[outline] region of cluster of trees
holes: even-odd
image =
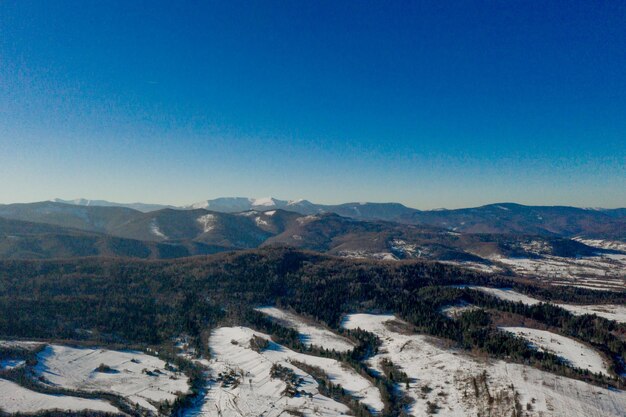
[[[389,359],[383,358],[380,363],[384,376],[391,381],[405,384],[408,389],[410,381],[407,375],[400,367],[395,364]]]

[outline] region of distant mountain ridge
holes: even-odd
[[[130,208],[139,211],[146,212],[158,210],[166,208],[175,208],[174,206],[158,204],[143,203],[139,202],[131,203],[119,203],[102,200],[93,200],[81,198],[70,200],[65,200],[58,198],[51,200],[53,202],[73,205],[84,206],[118,207]]]
[[[101,200],[58,200],[66,204],[93,207],[108,207],[129,208],[144,212],[149,212],[168,208],[182,210],[204,209],[224,213],[235,213],[252,210],[264,211],[281,209],[305,215],[331,213],[360,220],[373,221],[388,221],[406,224],[429,225],[453,231],[469,233],[518,233],[572,237],[579,234],[589,237],[599,237],[617,239],[626,239],[626,209],[591,209],[566,206],[529,206],[513,203],[496,203],[473,208],[453,209],[419,210],[396,203],[346,203],[334,205],[315,204],[307,200],[284,200],[273,198],[224,197],[204,201],[181,207],[174,207],[162,205],[137,203],[128,204],[114,203]],[[25,220],[38,221],[29,218]]]
[[[557,236],[529,236],[522,233],[512,234],[485,233],[481,234],[453,232],[440,227],[383,221],[361,220],[332,213],[321,213],[305,215],[280,209],[262,211],[252,210],[235,213],[227,213],[198,209],[165,209],[144,213],[132,209],[119,207],[79,206],[50,202],[0,206],[0,258],[20,259],[95,256],[132,257],[159,259],[208,254],[223,251],[247,249],[276,245],[313,250],[334,255],[352,257],[371,257],[377,259],[424,259],[489,263],[494,256],[535,256],[535,246],[557,256],[590,256],[599,250],[573,240]]]
[[[291,211],[300,212],[308,207],[312,207],[311,211],[319,211],[314,207],[319,206],[304,200],[282,200],[271,197],[258,198],[238,197],[223,197],[199,202],[180,208],[187,209],[196,209],[200,208],[207,209],[214,211],[225,212],[231,213],[252,210],[292,209]],[[300,213],[303,214],[311,214],[309,213]]]
[[[114,205],[102,206],[80,201],[70,204],[49,201],[36,203],[0,205],[0,258],[95,256],[120,256],[162,258],[189,256],[229,250],[249,249],[270,245],[284,245],[344,256],[364,256],[445,260],[482,261],[498,256],[536,256],[525,247],[536,246],[550,248],[551,253],[566,253],[570,256],[588,256],[595,251],[572,239],[603,239],[626,242],[626,218],[624,210],[596,210],[567,207],[542,207],[503,203],[467,209],[422,211],[411,209],[397,203],[351,203],[333,206],[316,205],[305,200],[289,201],[272,199],[227,198],[207,201],[206,208],[166,208],[146,212]],[[236,208],[247,210],[230,212]]]

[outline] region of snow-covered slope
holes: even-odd
[[[626,254],[600,254],[595,256],[576,258],[559,257],[546,255],[539,258],[522,258],[492,257],[492,261],[509,268],[517,274],[536,277],[553,285],[563,285],[598,290],[611,290],[622,291],[626,290]]]
[[[38,363],[35,368],[36,375],[40,376],[53,385],[75,390],[92,392],[99,391],[109,392],[121,396],[142,407],[153,411],[157,410],[156,404],[166,400],[171,403],[176,399],[177,393],[185,393],[189,390],[188,379],[184,374],[166,369],[166,363],[161,359],[135,351],[117,351],[102,349],[79,348],[57,345],[49,345],[38,354]],[[111,369],[103,372],[96,369],[102,364]]]
[[[296,314],[273,307],[259,307],[257,310],[275,319],[285,326],[292,328],[300,333],[302,342],[307,345],[313,345],[330,350],[335,350],[338,352],[345,352],[353,349],[354,345],[350,340],[339,335],[319,325]]]
[[[595,239],[587,239],[576,237],[572,239],[589,246],[607,250],[612,250],[624,252],[626,253],[626,242],[609,240]]]
[[[93,399],[88,399],[69,396],[44,394],[36,392],[23,387],[15,383],[4,379],[0,379],[0,410],[10,413],[31,413],[35,415],[40,412],[48,410],[80,411],[87,410],[121,414],[119,410],[106,401]]]
[[[324,211],[321,205],[315,204],[303,199],[293,200],[283,200],[272,197],[251,198],[245,197],[222,197],[198,202],[184,207],[186,209],[206,209],[214,211],[231,213],[252,210],[256,210],[263,211],[275,209],[283,209],[303,214],[310,214]]]
[[[215,199],[202,201],[192,204],[186,207],[190,209],[208,209],[213,211],[230,212],[237,212],[250,210],[252,207],[252,199],[243,197],[224,197]]]
[[[296,410],[307,415],[332,416],[340,416],[348,413],[348,408],[344,405],[319,394],[317,383],[312,377],[292,364],[292,360],[321,368],[331,379],[334,383],[343,385],[346,391],[373,410],[382,410],[383,404],[379,392],[371,382],[351,369],[343,366],[335,360],[307,355],[292,351],[271,341],[267,347],[258,351],[252,348],[250,341],[255,337],[270,340],[269,336],[245,327],[223,327],[213,331],[210,338],[210,347],[213,358],[208,364],[217,380],[210,388],[201,407],[189,415],[200,416],[256,416],[275,417],[291,410]],[[306,393],[292,397],[285,394],[286,382],[280,378],[273,378],[270,373],[274,364],[290,369],[301,380],[297,385],[297,389]]]
[[[480,308],[476,306],[465,302],[459,302],[461,303],[446,306],[441,309],[441,313],[450,318],[456,318],[465,313],[479,309]]]
[[[527,305],[534,305],[542,302],[539,300],[513,290],[509,288],[496,288],[480,286],[468,285],[461,285],[460,288],[467,288],[481,291],[506,301],[517,302],[521,302]]]
[[[575,315],[592,314],[622,323],[626,323],[626,306],[622,305],[603,304],[593,305],[580,305],[557,303],[553,303]],[[507,288],[495,288],[480,286],[472,286],[468,285],[463,287],[479,290],[504,300],[515,302],[521,302],[528,305],[534,305],[540,303],[541,301]]]
[[[573,339],[569,338],[547,331],[532,328],[522,327],[501,327],[500,329],[514,334],[527,340],[531,345],[540,350],[552,353],[566,360],[568,364],[574,367],[588,370],[593,373],[609,374],[606,364],[601,355],[591,348]]]
[[[410,334],[407,324],[390,315],[353,314],[344,318],[343,327],[350,329],[360,328],[377,334],[382,340],[381,352],[369,360],[367,365],[381,372],[381,359],[388,359],[401,368],[411,379],[408,388],[403,384],[397,386],[414,401],[409,408],[410,415],[423,416],[436,411],[439,416],[460,416],[481,415],[504,416],[512,415],[516,407],[526,416],[579,417],[623,417],[626,409],[626,392],[604,389],[576,380],[562,377],[526,366],[475,358],[463,352],[450,349],[440,340],[422,335]]]
[[[224,197],[215,199],[202,201],[190,205],[184,208],[197,209],[201,208],[221,212],[238,212],[250,210],[264,210],[284,208],[291,204],[295,203],[285,200],[281,200],[271,197],[254,198],[238,197]]]

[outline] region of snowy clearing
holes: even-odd
[[[603,304],[593,305],[580,305],[556,303],[552,303],[570,312],[575,315],[593,314],[610,320],[614,320],[621,323],[626,323],[626,306],[620,305]],[[528,305],[533,305],[541,303],[543,301],[522,294],[511,289],[501,288],[494,288],[481,286],[466,285],[457,287],[479,290],[504,300],[515,302],[521,302]]]
[[[49,345],[38,354],[38,363],[34,369],[36,374],[45,378],[50,385],[81,391],[93,392],[98,391],[110,392],[125,398],[131,402],[149,410],[156,411],[154,404],[167,400],[171,402],[175,400],[178,393],[185,393],[189,390],[188,379],[184,374],[167,370],[165,362],[159,358],[133,351],[116,351],[103,349],[79,348],[57,345]],[[96,370],[102,364],[111,369],[104,371]]]
[[[515,258],[495,257],[491,260],[507,267],[519,275],[536,277],[544,281],[558,285],[571,285],[590,289],[622,291],[626,290],[626,255],[600,255],[591,257],[575,258],[568,258],[545,255],[539,258]]]
[[[253,207],[254,206],[265,206],[272,207],[277,205],[278,200],[277,200],[272,197],[263,197],[261,198],[250,198],[249,200]]]
[[[268,226],[268,222],[260,217],[255,217],[255,224],[260,227],[264,226]]]
[[[595,314],[600,317],[603,317],[610,320],[614,320],[621,323],[626,323],[626,306],[622,305],[574,305],[556,304],[576,315],[591,314]]]
[[[215,215],[211,214],[204,214],[206,215],[199,216],[196,220],[201,226],[203,230],[204,234],[205,233],[209,232],[214,229],[215,225],[216,219]]]
[[[576,340],[547,331],[532,328],[522,327],[500,327],[501,330],[512,333],[527,340],[531,345],[540,350],[552,353],[566,360],[568,364],[574,367],[587,370],[593,373],[601,373],[606,375],[610,375],[607,367],[601,355],[591,348]]]
[[[20,348],[31,351],[36,350],[46,344],[42,342],[22,341],[4,340],[0,340],[0,347],[7,347],[11,348],[14,347]]]
[[[573,238],[573,239],[588,246],[595,247],[603,249],[611,250],[615,250],[619,251],[626,252],[626,242],[616,241],[597,239],[588,239],[577,237]]]
[[[397,261],[398,259],[393,253],[387,252],[374,252],[362,250],[357,250],[353,251],[338,251],[337,256],[354,259],[369,259],[382,260]]]
[[[302,225],[308,223],[319,220],[320,218],[319,216],[315,215],[306,215],[308,216],[299,217],[295,220],[299,223],[298,224]]]
[[[115,413],[120,413],[118,409],[107,402],[102,400],[88,399],[68,396],[44,394],[27,389],[13,382],[4,379],[0,379],[0,410],[10,413],[35,413],[48,410],[57,410],[77,411],[88,410]]]
[[[504,269],[494,265],[490,265],[482,263],[469,261],[438,261],[441,263],[452,265],[468,269],[486,273],[493,273],[500,272]]]
[[[441,309],[441,313],[450,318],[455,318],[467,312],[472,311],[479,309],[477,306],[463,302],[461,303],[444,307]]]
[[[341,384],[347,392],[375,411],[382,410],[383,404],[379,392],[370,381],[362,377],[353,370],[343,366],[335,360],[302,354],[290,350],[271,341],[269,336],[245,327],[223,327],[213,331],[210,338],[210,347],[213,359],[208,363],[217,379],[210,388],[200,409],[188,414],[192,416],[256,416],[275,417],[291,410],[298,410],[306,415],[333,416],[346,415],[349,411],[346,406],[320,394],[317,383],[310,375],[291,364],[291,361],[297,361],[321,368],[335,384]],[[286,393],[287,384],[283,379],[270,376],[273,364],[292,370],[298,381],[295,388],[307,393],[291,396]],[[258,351],[252,348],[250,342],[254,336],[268,341],[268,346]]]
[[[355,345],[350,340],[339,335],[299,315],[273,307],[259,307],[256,310],[275,319],[285,326],[293,329],[300,333],[302,342],[308,346],[312,345],[339,352],[344,352],[352,350]]]
[[[422,253],[418,246],[419,245],[407,243],[405,240],[399,239],[393,239],[388,245],[392,252],[401,254],[405,257],[411,258],[416,257],[421,257]]]
[[[409,409],[410,414],[417,416],[428,415],[428,409],[438,408],[437,415],[446,416],[492,415],[497,416],[511,415],[518,402],[527,416],[584,417],[623,417],[626,409],[626,392],[603,389],[577,380],[566,378],[521,365],[475,358],[464,352],[446,348],[443,341],[427,336],[407,333],[407,324],[390,315],[352,314],[344,318],[343,327],[350,329],[360,328],[374,333],[380,337],[382,342],[380,353],[369,360],[367,365],[381,372],[381,361],[384,357],[403,369],[410,378],[408,390],[404,384],[398,385],[413,401]]]
[[[514,302],[521,302],[528,305],[533,305],[541,303],[541,301],[537,299],[527,296],[524,294],[520,293],[508,288],[494,288],[481,286],[467,285],[457,287],[461,288],[465,288],[477,290],[481,291],[496,297],[503,300]]]
[[[163,233],[161,231],[158,224],[156,219],[152,219],[150,223],[150,229],[151,233],[155,236],[163,239],[167,239],[167,236]]]

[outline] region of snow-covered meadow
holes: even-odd
[[[441,309],[441,313],[450,318],[455,318],[465,313],[478,309],[478,307],[474,305],[463,302],[453,305],[446,306]]]
[[[129,404],[155,413],[159,405],[165,401],[173,403],[177,397],[189,391],[189,378],[161,359],[138,351],[119,351],[107,349],[76,347],[38,342],[18,341],[0,341],[0,347],[27,349],[36,354],[37,363],[33,366],[28,366],[27,371],[42,384],[54,389],[59,388],[80,392],[112,394],[124,399]],[[40,393],[3,379],[1,391],[7,394],[0,399],[0,409],[24,412],[58,409],[70,409],[75,411],[84,409],[113,412],[120,412],[106,401]],[[1,361],[0,370],[5,371],[26,366],[25,360],[19,358],[8,358]]]
[[[156,411],[158,403],[165,401],[173,402],[179,394],[184,394],[189,390],[188,377],[181,373],[168,369],[165,362],[157,357],[134,351],[117,351],[105,349],[81,348],[58,345],[48,345],[38,355],[38,363],[34,369],[36,375],[43,378],[49,385],[87,392],[107,392],[118,395],[148,410]],[[98,369],[103,365],[104,369]]]
[[[490,259],[494,262],[507,267],[519,275],[536,277],[541,280],[556,285],[569,285],[589,289],[622,291],[626,290],[626,255],[600,254],[596,256],[577,258],[567,258],[548,255],[543,255],[538,258],[517,258],[497,257]]]
[[[558,303],[552,303],[570,312],[575,315],[593,314],[610,320],[614,320],[621,323],[626,323],[626,306],[622,305],[608,304],[582,305]],[[457,287],[478,290],[487,293],[503,300],[514,302],[521,302],[527,305],[533,305],[541,303],[541,300],[531,297],[508,288],[495,288],[482,286],[466,285],[461,285]]]
[[[620,251],[626,253],[626,242],[610,240],[598,239],[587,239],[579,237],[576,237],[572,239],[589,246],[594,247],[602,249],[609,250]]]
[[[35,414],[40,412],[53,410],[76,411],[81,411],[86,410],[113,413],[120,413],[118,409],[106,401],[94,399],[88,399],[76,397],[60,395],[55,395],[39,393],[23,387],[13,382],[0,378],[0,409],[8,413],[30,413]]]
[[[524,327],[500,327],[500,329],[526,339],[531,345],[540,350],[552,353],[564,359],[569,365],[573,367],[587,370],[593,373],[599,373],[609,375],[608,369],[604,360],[600,354],[590,347],[573,339],[556,334],[548,331]]]
[[[271,317],[287,327],[294,329],[300,334],[302,343],[309,346],[312,345],[339,352],[345,352],[353,349],[355,345],[352,341],[333,332],[312,321],[290,312],[273,307],[259,307],[256,310]]]
[[[381,360],[388,359],[401,368],[410,378],[409,386],[398,385],[413,402],[408,409],[411,415],[422,416],[434,411],[442,416],[493,415],[511,415],[517,404],[523,408],[526,415],[533,416],[590,417],[623,417],[626,409],[626,392],[604,389],[576,380],[562,377],[522,365],[476,358],[466,353],[449,348],[441,340],[408,332],[409,326],[392,315],[352,314],[345,317],[343,326],[348,329],[358,328],[375,333],[383,342],[379,353],[367,362],[375,370],[382,371]]]
[[[210,346],[212,358],[208,363],[215,380],[211,385],[202,404],[188,415],[195,416],[256,416],[275,417],[294,409],[307,415],[332,416],[348,415],[349,410],[346,406],[320,394],[317,382],[308,374],[291,363],[299,362],[322,369],[335,384],[339,384],[351,395],[376,412],[384,407],[378,390],[370,381],[349,368],[332,359],[318,357],[295,352],[271,341],[269,336],[246,327],[222,327],[213,331],[210,338]],[[301,394],[294,396],[286,395],[287,383],[280,378],[273,378],[271,374],[274,364],[291,370],[300,382],[296,385]],[[267,341],[267,346],[261,349],[254,349],[250,340],[257,338]]]

